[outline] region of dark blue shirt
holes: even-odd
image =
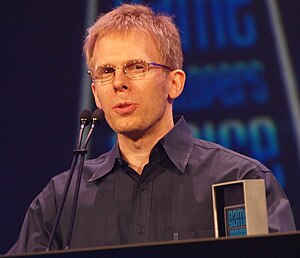
[[[185,120],[181,117],[176,123],[174,128],[156,144],[151,153],[149,163],[145,166],[141,175],[132,170],[121,157],[117,142],[112,150],[93,160],[89,160],[85,162],[72,240],[70,248],[94,247],[144,242],[189,239],[214,236],[214,229],[212,199],[212,184],[243,179],[265,179],[266,189],[269,232],[282,232],[296,230],[289,202],[285,194],[271,172],[259,162],[213,143],[193,138]],[[36,251],[45,251],[57,210],[61,202],[68,171],[53,178],[32,203],[27,212],[18,240],[11,249],[9,253]],[[72,183],[54,243],[53,249],[62,249],[65,245],[75,183]]]

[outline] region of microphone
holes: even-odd
[[[77,177],[76,186],[75,186],[73,203],[72,208],[71,215],[66,242],[65,250],[68,250],[70,247],[71,240],[73,228],[74,226],[75,216],[76,212],[79,193],[81,180],[82,176],[84,161],[85,155],[88,151],[86,149],[92,134],[96,125],[99,125],[104,119],[104,114],[103,110],[99,109],[97,109],[93,112],[91,120],[91,126],[88,133],[85,141],[83,145],[83,148],[77,150],[81,155]]]
[[[63,198],[58,210],[58,212],[55,219],[49,240],[46,250],[46,252],[50,251],[51,250],[55,235],[58,225],[64,206],[67,195],[71,181],[75,168],[80,152],[73,151],[73,158],[72,163],[70,168],[70,172],[68,176],[63,195]],[[84,129],[89,125],[91,121],[92,115],[91,111],[86,109],[86,110],[81,111],[79,123],[80,121],[80,129],[78,138],[77,143],[76,150],[80,149],[83,136]]]
[[[97,109],[93,112],[92,117],[92,122],[95,123],[100,124],[100,121],[101,123],[104,119],[104,113],[102,109]]]
[[[80,131],[77,143],[76,149],[79,149],[81,145],[83,134],[83,130],[84,132],[85,127],[89,125],[91,121],[92,115],[91,111],[87,109],[86,109],[81,112],[79,122],[80,120]]]
[[[97,109],[93,112],[91,120],[92,123],[90,129],[86,138],[86,140],[83,146],[86,148],[88,144],[95,127],[95,126],[100,124],[104,119],[104,113],[102,109]]]
[[[82,111],[80,117],[80,122],[81,126],[82,124],[86,126],[91,122],[91,120],[92,114],[90,110],[86,109]]]

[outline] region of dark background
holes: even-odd
[[[16,240],[28,205],[54,175],[67,169],[70,165],[78,128],[78,117],[82,108],[94,108],[93,104],[87,104],[81,99],[84,86],[89,91],[89,84],[84,82],[82,43],[86,33],[88,6],[95,4],[97,16],[103,10],[108,10],[119,1],[83,1],[33,0],[5,1],[1,0],[0,6],[1,60],[0,66],[1,108],[2,115],[0,141],[1,145],[0,200],[1,207],[0,224],[0,253],[4,253]],[[203,128],[207,121],[212,122],[216,128],[224,128],[223,121],[236,121],[247,124],[257,117],[265,116],[271,118],[277,129],[278,148],[276,153],[270,158],[257,155],[251,144],[253,140],[246,135],[245,139],[250,144],[235,144],[233,140],[227,145],[236,150],[255,157],[276,171],[280,181],[291,202],[299,229],[300,221],[299,187],[300,182],[299,161],[299,147],[295,138],[299,124],[294,127],[277,58],[270,26],[266,17],[264,1],[249,1],[250,9],[243,10],[257,14],[256,24],[261,37],[256,44],[243,50],[233,46],[219,48],[199,49],[192,42],[188,48],[185,41],[185,70],[190,71],[191,66],[204,67],[206,63],[213,64],[217,67],[223,62],[235,63],[235,60],[246,62],[253,59],[262,61],[265,66],[264,79],[268,83],[269,100],[262,104],[248,102],[235,106],[226,106],[221,100],[211,106],[200,108],[192,108],[192,103],[197,103],[197,99],[189,99],[189,89],[198,89],[198,81],[188,80],[185,94],[176,109],[176,113],[184,114],[192,126],[196,128],[195,135],[204,138],[208,138],[226,145],[220,129],[217,136],[203,137]],[[278,1],[291,60],[299,89],[300,69],[300,42],[299,19],[300,4],[298,0]],[[176,21],[179,26],[184,24],[182,17],[195,17],[186,26],[190,29],[197,16],[193,11],[198,4],[203,1],[191,1],[148,1],[155,9],[165,10],[168,6],[170,14],[176,13]],[[91,146],[90,157],[94,157],[108,149],[113,139],[113,135],[105,123],[98,129]],[[177,14],[180,9],[188,13]],[[195,31],[189,31],[194,38]],[[182,38],[187,34],[183,29]],[[180,7],[185,3],[186,9]],[[226,0],[219,2],[224,5]],[[211,1],[204,1],[208,5]],[[87,93],[88,99],[92,95]]]

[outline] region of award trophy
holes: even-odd
[[[263,179],[253,179],[249,180],[244,180],[221,183],[212,185],[213,205],[214,216],[215,236],[216,238],[221,237],[229,237],[244,236],[262,234],[267,234],[268,232],[267,210],[266,203],[265,184]]]

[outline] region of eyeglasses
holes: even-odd
[[[121,67],[115,67],[111,65],[99,66],[97,66],[88,71],[88,73],[90,76],[93,82],[99,82],[101,83],[110,81],[114,78],[115,74],[116,69],[122,69],[124,73],[128,78],[132,79],[136,79],[144,76],[149,73],[151,66],[155,67],[159,67],[167,69],[172,70],[170,67],[160,64],[153,62],[147,62],[143,60],[133,60],[126,63]]]

